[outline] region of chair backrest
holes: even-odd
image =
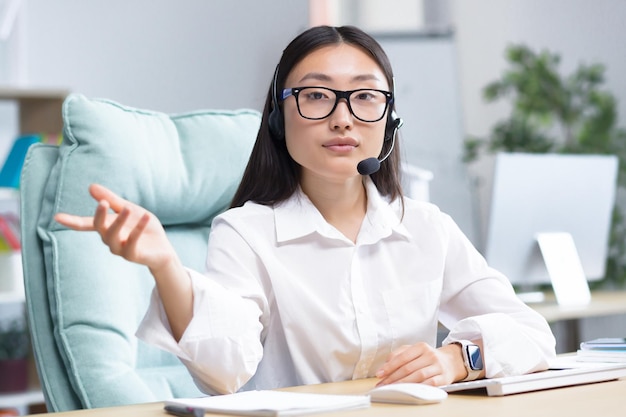
[[[51,219],[57,211],[91,216],[96,204],[87,193],[90,183],[100,183],[157,215],[185,264],[201,270],[204,266],[208,234],[212,218],[227,207],[243,172],[260,123],[260,114],[254,110],[204,111],[175,115],[132,108],[107,100],[89,99],[81,95],[70,95],[63,105],[64,137],[60,147],[40,144],[32,145],[26,157],[21,180],[21,205],[22,251],[27,307],[36,364],[49,411],[59,411],[155,401],[201,394],[181,362],[175,356],[140,342],[133,334],[146,309],[153,282],[146,268],[112,255],[95,232],[78,232],[66,229]]]

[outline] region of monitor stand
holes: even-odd
[[[541,252],[550,278],[557,302],[561,306],[577,306],[589,304],[591,297],[589,287],[573,238],[570,233],[560,232],[537,233],[536,238]]]

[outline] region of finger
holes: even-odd
[[[379,370],[376,374],[379,378],[390,374],[402,366],[409,361],[415,358],[419,353],[414,346],[404,345],[391,352],[384,365]]]
[[[441,374],[441,368],[435,364],[416,361],[406,365],[382,380],[380,385],[403,382],[414,382],[435,385]]]
[[[402,363],[392,366],[386,366],[380,369],[375,375],[381,379],[377,383],[377,385],[385,385],[396,381],[406,376],[407,368],[407,363]]]
[[[93,217],[86,217],[73,215],[65,213],[57,213],[54,217],[55,221],[65,226],[74,230],[81,231],[94,231],[95,229],[93,223]]]
[[[107,221],[106,223],[109,207],[109,202],[104,200],[99,201],[95,211],[93,223],[96,230],[102,235],[106,232],[107,226]]]
[[[104,200],[108,202],[111,209],[117,213],[118,213],[125,207],[131,205],[130,202],[122,198],[118,195],[109,189],[99,184],[92,184],[89,188],[89,192],[95,200],[100,201]]]
[[[128,241],[137,241],[142,234],[144,230],[145,230],[150,220],[150,216],[146,211],[141,217],[131,232],[128,237]]]
[[[406,379],[410,375],[422,368],[421,367],[417,359],[412,361],[404,362],[398,366],[387,370],[386,371],[377,385],[384,385],[400,381]]]
[[[125,244],[128,236],[123,236],[124,229],[130,216],[130,210],[125,206],[119,213],[113,222],[106,229],[103,235],[103,239],[114,253],[118,253]]]
[[[382,385],[393,382],[404,380],[411,375],[413,375],[413,379],[417,378],[419,383],[423,379],[430,377],[429,373],[420,373],[421,370],[438,361],[433,350],[426,344],[419,343],[411,346],[404,346],[398,349],[391,354],[388,360],[376,374],[382,380],[378,383]]]
[[[421,358],[420,358],[408,363],[389,374],[379,381],[377,385],[383,385],[401,382],[408,382],[429,383],[433,383],[435,378],[441,373],[440,368],[435,364],[426,361]]]
[[[128,256],[135,253],[136,248],[139,240],[147,226],[150,220],[150,217],[148,213],[144,213],[142,217],[139,220],[137,224],[131,231],[127,239],[126,244],[124,247],[124,253]]]

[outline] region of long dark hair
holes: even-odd
[[[284,50],[268,92],[257,137],[241,182],[231,202],[231,207],[240,207],[247,201],[252,201],[266,205],[272,205],[288,199],[298,188],[301,174],[300,166],[289,155],[283,136],[276,133],[276,127],[284,130],[284,120],[275,93],[282,91],[286,79],[291,70],[312,51],[325,46],[346,43],[360,48],[371,56],[382,69],[393,92],[393,73],[388,57],[376,40],[358,28],[350,26],[335,27],[327,26],[318,26],[309,29],[297,36]],[[381,164],[380,170],[370,176],[381,194],[393,200],[403,196],[400,178],[400,151],[397,139],[391,155]],[[383,143],[382,155],[387,152],[393,141],[388,140]],[[392,101],[388,114],[387,124],[396,105]],[[270,128],[272,123],[280,126]],[[278,107],[273,115],[274,106]]]

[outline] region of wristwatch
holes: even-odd
[[[480,373],[483,369],[483,362],[480,347],[472,342],[465,340],[461,340],[453,343],[459,344],[461,347],[464,363],[466,369],[468,374],[462,381],[472,381],[478,379]]]

